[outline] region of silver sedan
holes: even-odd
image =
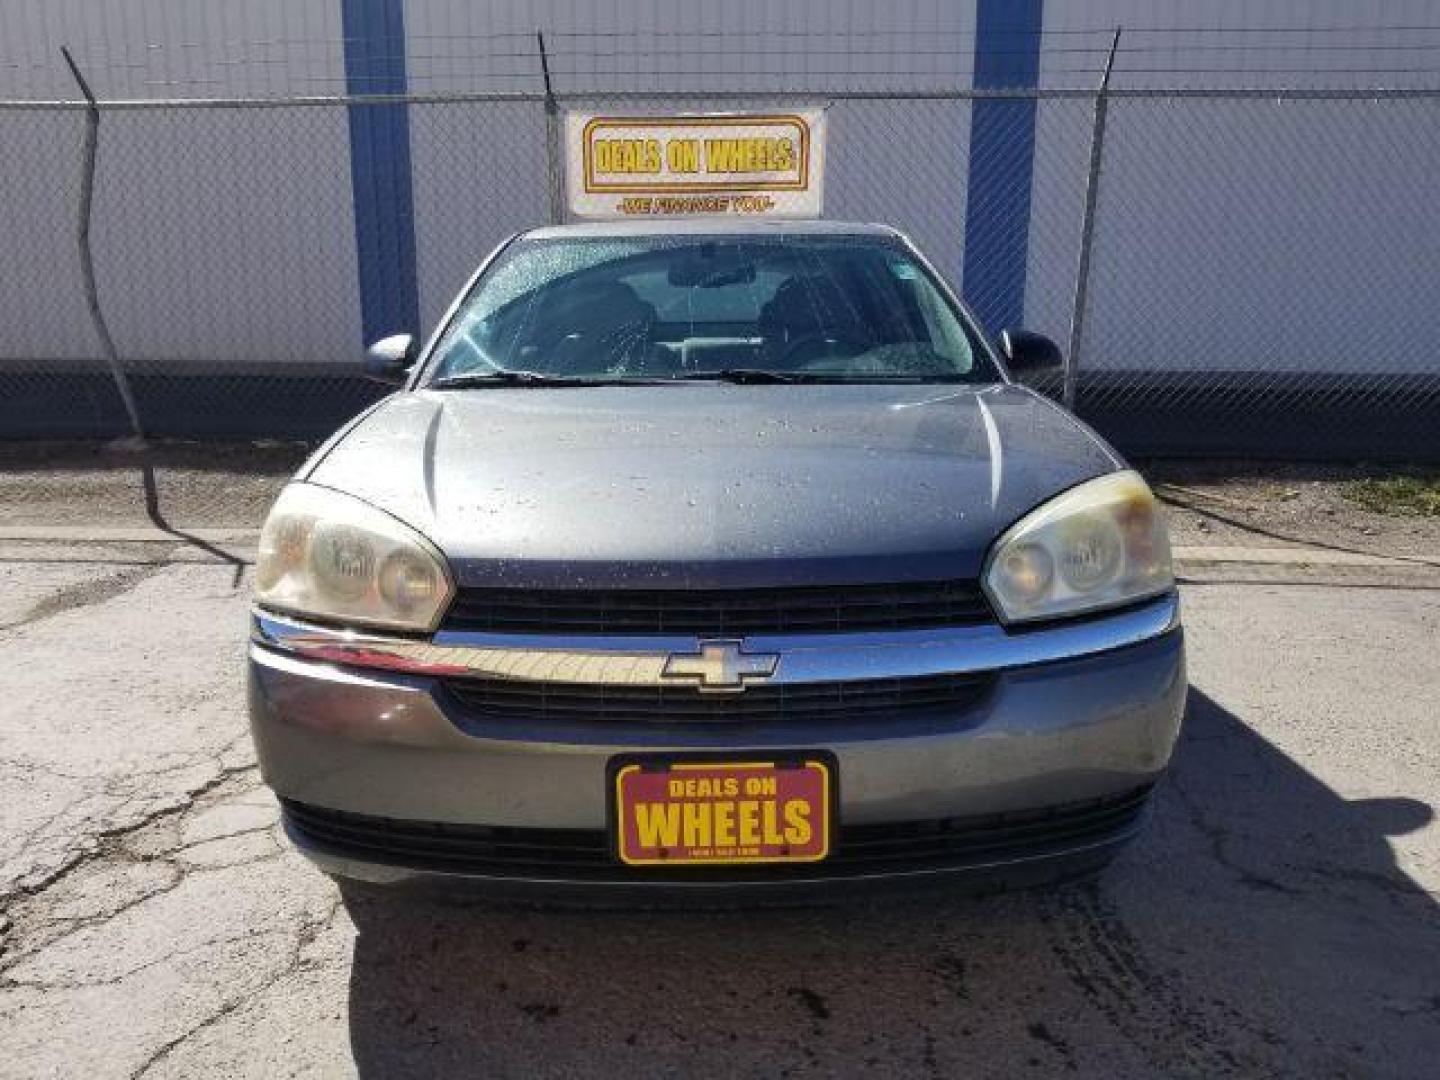
[[[896,883],[1019,884],[1096,871],[1134,831],[1176,742],[1187,682],[1165,525],[1148,487],[1093,431],[1016,379],[1059,361],[1052,343],[1017,330],[988,339],[931,265],[892,229],[831,223],[688,223],[551,227],[512,238],[481,267],[424,347],[401,335],[372,346],[368,370],[396,390],[329,440],[283,490],[262,533],[249,657],[249,707],[261,764],[295,843],[327,872],[377,883],[470,884],[496,895],[636,901],[834,893]]]

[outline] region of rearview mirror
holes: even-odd
[[[1018,377],[1062,366],[1063,360],[1059,346],[1049,338],[1037,333],[1016,329],[1006,329],[1000,333],[1000,344],[1010,373]]]
[[[373,381],[391,385],[402,385],[415,361],[416,342],[411,334],[395,334],[377,341],[366,349],[364,371],[365,377]]]

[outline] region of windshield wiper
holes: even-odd
[[[551,374],[525,370],[498,370],[486,372],[474,372],[438,378],[425,385],[428,389],[460,389],[505,386],[561,387],[587,387],[625,385],[655,381],[643,379],[616,377],[587,377]]]
[[[424,388],[441,390],[498,387],[591,387],[637,385],[659,386],[682,381],[708,381],[747,385],[776,384],[947,382],[966,381],[963,376],[946,373],[927,375],[897,374],[893,375],[828,373],[822,372],[788,372],[754,368],[727,368],[723,369],[685,372],[672,376],[659,377],[631,376],[589,377],[551,374],[526,370],[500,370],[485,372],[472,372],[439,378],[425,384]]]
[[[731,368],[708,371],[687,372],[674,377],[682,380],[719,381],[741,384],[809,384],[832,383],[837,384],[955,382],[968,381],[965,375],[947,372],[917,374],[911,373],[854,373],[814,371],[786,372],[763,369]]]
[[[693,381],[717,381],[741,384],[779,384],[812,381],[803,373],[789,373],[763,369],[743,368],[728,368],[715,370],[686,372],[674,377],[682,380]]]
[[[486,372],[473,372],[448,376],[436,379],[427,384],[430,389],[461,389],[475,387],[519,385],[550,386],[560,385],[565,386],[577,384],[583,380],[568,376],[551,375],[539,372],[523,370],[497,370]]]

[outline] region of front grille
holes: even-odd
[[[948,581],[886,585],[721,590],[461,588],[443,623],[441,630],[506,633],[747,635],[773,633],[847,632],[945,627],[990,622],[993,616],[975,582]]]
[[[841,826],[833,854],[820,866],[718,867],[658,871],[620,866],[612,854],[607,833],[601,830],[536,829],[393,820],[338,811],[281,799],[287,821],[302,842],[329,854],[385,865],[501,877],[556,876],[570,880],[621,881],[631,880],[750,879],[877,874],[1039,857],[1123,837],[1136,826],[1150,790],[1147,785],[1115,796],[1020,812],[871,825]]]
[[[954,713],[979,704],[994,685],[993,673],[799,684],[759,684],[738,693],[702,693],[692,686],[638,686],[489,679],[449,680],[445,685],[450,696],[467,712],[482,720],[524,722],[706,723],[755,724],[798,723],[839,724],[928,713]]]

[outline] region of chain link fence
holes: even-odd
[[[1261,455],[1327,458],[1440,458],[1440,210],[1432,194],[1440,160],[1440,96],[1434,91],[1117,89],[1104,94],[1105,124],[1096,124],[1100,90],[895,90],[809,72],[804,88],[738,90],[735,70],[705,94],[624,87],[624,73],[607,72],[599,90],[562,89],[557,106],[625,114],[828,106],[826,216],[891,223],[910,235],[982,313],[1004,311],[1071,348],[1066,377],[1045,384],[1124,450],[1139,455]],[[392,197],[385,172],[355,153],[353,125],[375,110],[403,110],[407,134],[418,325],[387,328],[428,332],[481,258],[507,235],[554,218],[555,152],[539,75],[530,89],[472,93],[176,101],[0,102],[0,236],[0,438],[130,435],[131,425],[86,301],[83,260],[92,257],[97,300],[146,436],[318,439],[381,393],[357,374],[366,333],[357,270],[357,190],[373,204]],[[1019,251],[1024,286],[967,270],[966,238]],[[86,123],[99,123],[88,241],[82,235]],[[1016,170],[1010,148],[1031,141],[1026,169]],[[972,137],[983,106],[988,136]]]

